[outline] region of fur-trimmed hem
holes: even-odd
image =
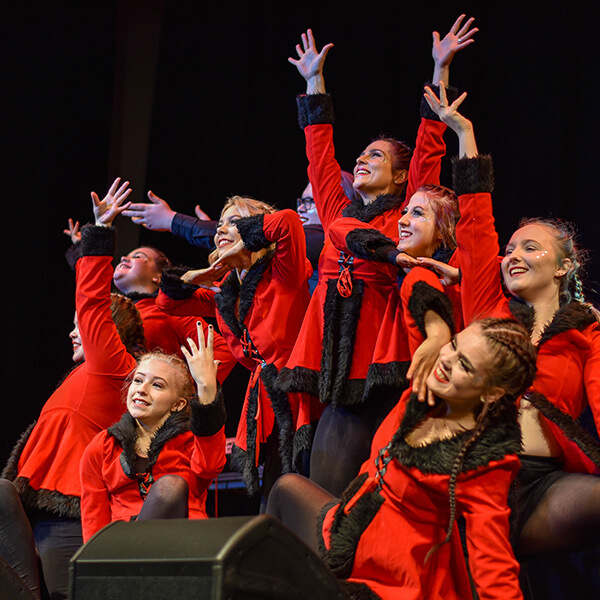
[[[230,462],[233,470],[241,474],[247,489],[248,496],[252,497],[260,492],[258,469],[254,464],[253,460],[246,451],[233,444],[232,446]]]
[[[453,158],[452,162],[453,170],[453,188],[457,196],[469,194],[492,192],[494,188],[494,177],[492,157],[489,155],[480,155],[473,158]]]
[[[215,397],[214,401],[206,405],[201,404],[195,399],[190,402],[191,412],[191,429],[195,436],[211,436],[217,433],[224,425],[226,421],[226,411],[222,389],[223,388],[219,388]]]
[[[256,252],[270,246],[271,242],[264,236],[264,214],[259,214],[246,217],[239,218],[235,223],[237,229],[246,248],[252,252]]]
[[[372,397],[377,397],[378,401],[383,397],[398,400],[403,392],[409,385],[409,381],[406,376],[410,365],[410,361],[394,361],[387,363],[373,363],[369,366],[364,391],[365,402]]]
[[[319,397],[319,380],[320,372],[303,367],[297,367],[291,368],[284,367],[278,372],[277,384],[281,389],[287,392],[301,392],[308,393],[316,397]]]
[[[33,514],[38,511],[44,511],[63,518],[78,519],[81,517],[79,497],[66,495],[54,490],[41,489],[37,490],[30,486],[30,479],[23,477],[18,477],[12,482],[20,496],[22,504],[27,513]]]
[[[293,440],[292,463],[293,471],[308,476],[308,474],[304,472],[303,455],[310,452],[312,448],[316,427],[312,422],[311,424],[303,425],[294,433]]]
[[[116,249],[116,230],[111,227],[107,227],[91,225],[85,225],[81,230],[81,256],[114,256]]]
[[[302,94],[297,96],[298,118],[299,125],[302,130],[309,125],[322,124],[333,124],[334,117],[333,103],[330,94]]]
[[[199,287],[192,284],[185,283],[180,277],[184,271],[179,268],[168,268],[162,274],[160,284],[160,289],[170,298],[177,301],[181,300],[185,300],[192,296],[194,292]]]
[[[431,108],[425,99],[423,95],[421,96],[420,113],[421,117],[429,120],[440,121],[439,117]],[[447,104],[450,105],[458,96],[458,89],[453,86],[449,86],[446,88]],[[439,85],[435,85],[430,82],[426,82],[423,87],[423,93],[424,95],[424,86],[429,86],[439,99],[440,96]]]
[[[341,579],[340,584],[344,591],[351,600],[381,600],[381,597],[374,592],[364,583],[355,582]]]
[[[560,428],[568,439],[575,443],[580,449],[594,464],[600,472],[600,446],[588,432],[569,415],[550,402],[544,395],[538,392],[531,392],[525,394],[523,398],[528,401],[550,421]]]
[[[433,287],[424,281],[417,281],[413,286],[411,295],[408,304],[408,308],[422,336],[427,337],[425,326],[425,315],[428,310],[434,311],[448,325],[453,335],[455,331],[452,305],[449,299],[444,293]]]
[[[382,262],[388,262],[387,257],[387,249],[396,249],[396,245],[393,240],[384,235],[379,230],[358,228],[349,232],[346,237],[347,247],[354,256],[366,260],[370,260]]]
[[[11,481],[15,480],[18,474],[18,463],[22,452],[26,444],[37,421],[33,421],[19,437],[12,449],[6,464],[0,475],[0,478],[7,479]]]

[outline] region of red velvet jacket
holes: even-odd
[[[472,434],[468,432],[418,448],[406,444],[405,437],[427,414],[429,407],[417,401],[408,390],[374,435],[370,459],[364,463],[360,474],[345,491],[341,501],[324,509],[322,527],[321,551],[327,563],[339,577],[348,578],[351,598],[370,598],[364,586],[385,600],[422,600],[463,600],[472,596],[456,523],[449,543],[442,546],[425,562],[425,558],[434,545],[444,540],[450,517],[448,482],[454,459],[461,445]],[[465,517],[467,544],[471,573],[481,600],[516,600],[522,598],[518,580],[518,565],[509,542],[509,510],[507,504],[508,491],[520,464],[516,454],[520,446],[520,431],[514,419],[487,429],[469,451],[456,485],[456,515]],[[382,458],[386,464],[384,472],[377,473]],[[377,483],[382,475],[383,487],[376,492]]]
[[[235,461],[240,467],[251,492],[256,489],[259,444],[265,442],[272,430],[274,419],[278,418],[281,445],[280,452],[284,458],[284,471],[291,468],[291,435],[298,408],[275,384],[276,373],[287,361],[296,340],[309,299],[307,281],[311,273],[311,267],[306,257],[304,232],[298,215],[292,210],[282,210],[275,213],[242,218],[236,223],[246,247],[254,251],[276,245],[268,253],[251,267],[240,284],[236,271],[219,283],[219,294],[203,289],[197,289],[189,297],[190,287],[181,285],[179,278],[165,276],[157,300],[159,307],[170,314],[210,316],[216,316],[219,327],[234,356],[252,372],[236,437]]]
[[[597,428],[600,432],[600,327],[588,306],[574,302],[561,308],[547,327],[538,344],[537,373],[532,389],[531,401],[540,411],[562,450],[565,469],[574,472],[593,472],[595,468],[592,462],[583,452],[590,447],[586,439],[570,439],[563,431],[571,419],[576,419],[589,403],[593,413]],[[456,230],[462,275],[461,290],[465,325],[475,319],[488,316],[517,318],[530,327],[533,322],[533,312],[526,305],[507,298],[502,291],[500,265],[498,259],[499,245],[494,223],[491,195],[487,193],[467,193],[470,189],[460,181],[477,181],[476,174],[492,168],[483,164],[491,159],[481,158],[457,162],[456,167],[459,191],[465,191],[459,197],[461,218]]]
[[[126,412],[119,423],[97,434],[85,450],[80,465],[82,492],[81,511],[84,542],[102,527],[116,520],[128,521],[137,516],[141,510],[146,494],[160,477],[168,474],[181,476],[187,481],[189,488],[189,518],[207,518],[205,506],[207,491],[213,478],[219,474],[225,465],[225,437],[223,425],[225,414],[222,399],[218,399],[210,405],[203,406],[196,403],[192,405],[193,415],[190,428],[190,417],[186,414],[174,413],[157,432],[152,440],[148,454],[148,465],[143,473],[137,473],[135,467],[136,460],[135,443],[137,437],[135,420]]]

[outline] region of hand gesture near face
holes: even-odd
[[[198,393],[198,399],[200,403],[205,405],[213,402],[217,392],[217,372],[220,361],[214,359],[213,348],[214,331],[211,325],[208,326],[208,334],[205,342],[205,338],[202,323],[198,320],[197,327],[198,345],[191,338],[187,338],[189,346],[189,350],[184,346],[180,347],[186,360],[191,374],[196,384]]]
[[[221,291],[213,285],[215,281],[219,279],[231,269],[227,265],[220,263],[215,263],[207,268],[188,271],[181,276],[181,279],[185,282],[216,291]]]
[[[131,203],[122,204],[133,190],[129,187],[129,181],[126,181],[119,187],[122,178],[117,177],[109,189],[105,197],[100,201],[98,196],[95,192],[91,192],[95,220],[95,224],[101,226],[110,227],[116,216],[124,211],[129,207]]]
[[[172,210],[166,201],[155,195],[152,191],[148,191],[148,197],[152,203],[138,203],[132,204],[123,212],[123,216],[131,218],[134,223],[154,231],[170,231],[173,218],[177,212]]]
[[[450,286],[458,284],[460,281],[460,272],[458,268],[451,266],[446,263],[427,257],[418,257],[416,260],[419,265],[432,268],[438,276],[441,283],[445,286]]]
[[[296,67],[307,83],[307,93],[324,93],[325,89],[323,75],[323,68],[326,56],[333,45],[332,43],[326,44],[319,53],[318,51],[312,30],[308,28],[307,32],[301,35],[301,44],[296,44],[296,51],[299,58],[297,59],[290,57],[287,60]]]

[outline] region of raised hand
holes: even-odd
[[[333,45],[332,43],[327,44],[318,52],[312,30],[308,28],[307,32],[301,35],[301,44],[296,44],[296,51],[299,58],[288,57],[288,61],[295,66],[306,81],[308,94],[321,93],[325,93],[325,87],[323,75],[323,68],[326,56]]]
[[[170,231],[173,218],[177,212],[172,210],[166,201],[155,195],[152,191],[148,191],[148,197],[152,203],[138,203],[132,204],[123,212],[123,216],[129,217],[135,223],[151,230],[158,231]]]
[[[449,265],[445,263],[432,258],[422,257],[418,257],[416,260],[419,265],[432,268],[438,276],[441,283],[446,286],[457,285],[460,281],[460,272],[458,268]]]
[[[401,253],[396,256],[396,265],[402,268],[407,272],[413,267],[418,265],[417,260],[413,257],[403,252],[399,252]]]
[[[479,31],[478,28],[469,29],[475,20],[471,17],[462,25],[465,15],[463,14],[458,17],[448,33],[441,40],[438,32],[434,31],[432,35],[433,39],[432,54],[436,66],[441,67],[446,67],[450,64],[456,53],[474,42],[473,36]]]
[[[117,177],[109,189],[105,197],[101,201],[95,192],[91,192],[93,207],[93,211],[96,225],[105,226],[110,227],[116,216],[124,211],[129,207],[131,203],[122,204],[133,190],[129,187],[129,180],[120,185],[121,178]]]
[[[198,320],[197,327],[198,345],[191,338],[187,338],[189,350],[184,346],[181,346],[182,352],[187,362],[191,374],[196,384],[200,404],[209,404],[214,401],[217,391],[217,372],[220,361],[214,359],[213,348],[214,330],[210,324],[208,328],[208,333],[205,343],[205,338],[202,323]]]
[[[70,217],[68,220],[68,228],[63,230],[63,233],[71,238],[71,243],[75,244],[81,241],[80,225],[79,221],[74,222]]]
[[[197,204],[194,209],[194,210],[196,217],[200,220],[207,221],[211,221],[211,218],[201,209],[200,205]]]

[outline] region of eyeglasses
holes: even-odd
[[[296,202],[297,204],[297,212],[302,213],[311,213],[316,211],[316,206],[312,197],[308,197],[298,198]]]

